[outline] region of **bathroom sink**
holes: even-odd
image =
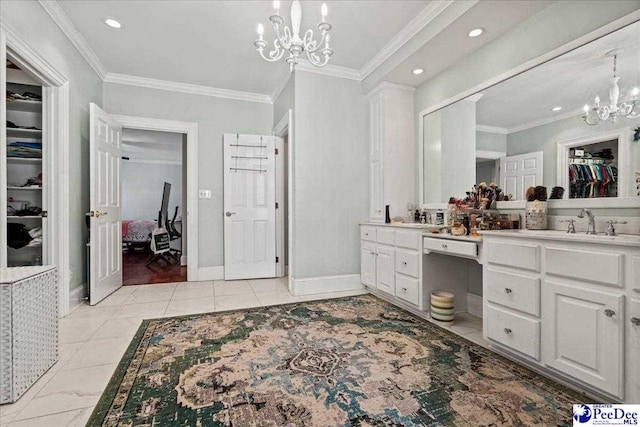
[[[592,235],[584,232],[568,233],[564,231],[554,230],[504,230],[502,231],[481,232],[482,234],[505,235],[510,235],[514,236],[557,240],[602,243],[629,245],[640,245],[640,235],[629,235],[621,234],[614,236],[608,236],[603,233]]]

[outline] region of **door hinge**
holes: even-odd
[[[275,148],[275,154],[278,155],[279,153],[279,152],[278,148]]]
[[[277,201],[275,204],[275,208],[278,209],[279,208],[279,204]]]
[[[41,217],[45,218],[48,217],[48,211],[44,210],[41,213]]]
[[[279,257],[276,256],[276,263],[279,263]]]

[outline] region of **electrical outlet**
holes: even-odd
[[[206,190],[200,189],[199,192],[199,198],[204,199],[211,199],[212,195],[211,190]]]

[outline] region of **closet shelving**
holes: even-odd
[[[43,249],[46,236],[46,176],[42,175],[47,141],[43,141],[42,120],[43,104],[42,100],[10,98],[11,93],[22,95],[29,93],[42,96],[42,88],[25,73],[8,64],[8,69],[6,87],[7,92],[6,117],[7,122],[6,133],[6,164],[2,169],[6,176],[6,187],[7,209],[2,226],[7,230],[7,259],[2,263],[11,266],[36,265],[46,263],[46,254]],[[17,226],[11,224],[21,224],[30,234],[33,240],[27,245],[17,248],[15,230]],[[27,154],[16,148],[17,143],[40,144],[41,149]],[[41,208],[43,213],[32,209],[22,212],[25,208]]]
[[[618,176],[617,166],[618,150],[618,140],[612,140],[591,144],[580,149],[582,155],[576,155],[572,152],[569,158],[569,175],[570,179],[569,198],[588,198],[617,197],[618,193],[618,186],[617,182]]]

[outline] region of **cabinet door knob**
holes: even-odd
[[[407,265],[407,262],[405,261],[402,262],[404,263],[402,264]]]
[[[372,255],[376,255],[376,253],[372,251],[372,252],[369,253]]]
[[[609,317],[613,317],[615,315],[615,311],[614,311],[610,309],[605,309],[604,312],[605,316]]]
[[[511,334],[512,332],[513,331],[509,328],[504,328],[504,332],[507,334]]]
[[[449,248],[448,247],[446,244],[442,244],[442,248],[445,249]]]
[[[632,324],[636,326],[640,326],[640,318],[636,317],[632,317],[630,320]]]
[[[512,289],[508,288],[505,288],[505,293],[508,294],[512,293]]]
[[[402,287],[403,292],[407,292],[407,288],[406,287]]]

